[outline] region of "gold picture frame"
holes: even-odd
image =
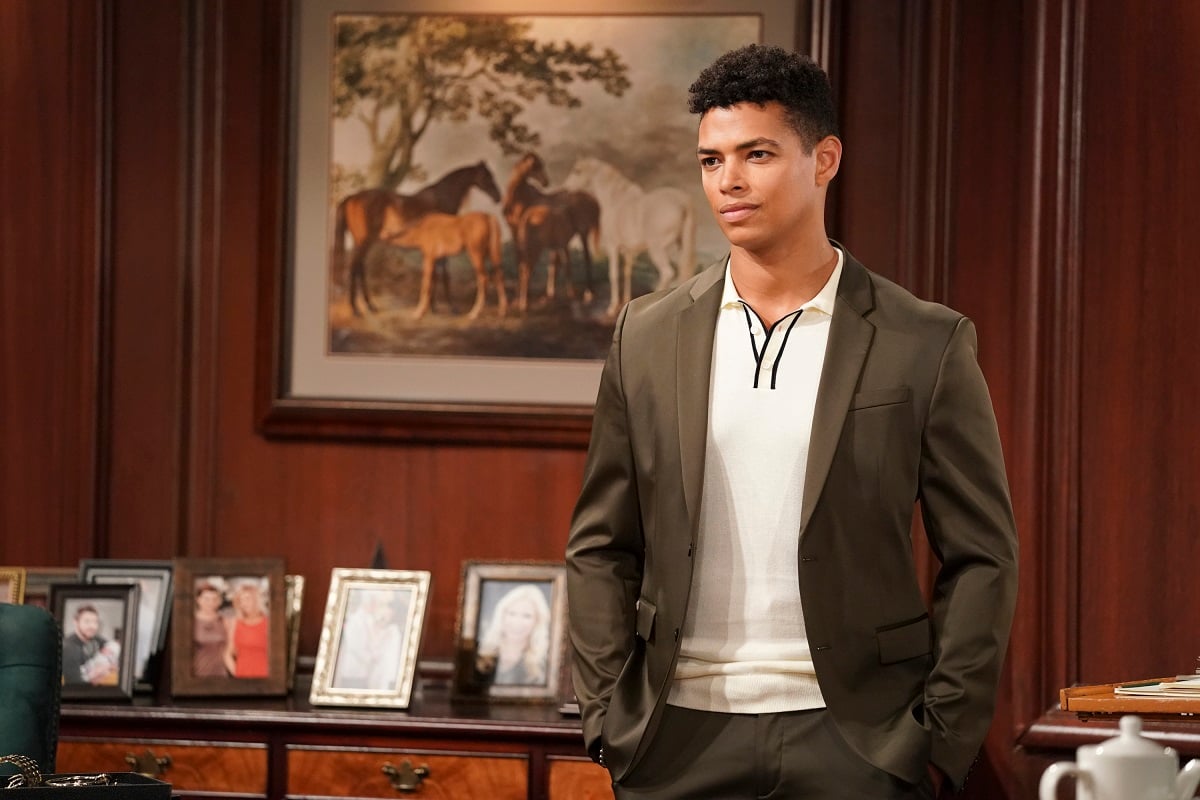
[[[0,602],[15,604],[21,604],[24,598],[26,574],[25,567],[14,567],[0,566]]]
[[[407,709],[411,701],[417,668],[417,660],[426,614],[431,578],[429,571],[333,568],[309,698],[312,705],[354,706]]]
[[[287,675],[286,688],[290,692],[294,687],[296,673],[301,616],[306,583],[304,575],[290,574],[285,576],[286,591],[285,598],[287,613]]]

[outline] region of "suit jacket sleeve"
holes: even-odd
[[[963,317],[948,342],[931,397],[922,450],[920,496],[925,532],[942,565],[935,582],[932,613],[936,638],[935,663],[926,686],[926,713],[933,732],[932,760],[960,787],[986,735],[995,705],[995,693],[1009,635],[1016,597],[1018,544],[997,428],[988,390],[976,359],[976,337],[973,324]]]
[[[631,444],[631,431],[623,384],[622,337],[628,305],[617,320],[613,343],[602,373],[582,487],[573,516],[566,552],[570,638],[573,650],[573,679],[576,696],[580,705],[584,737],[589,752],[595,757],[607,708],[616,680],[634,645],[638,593],[642,582],[642,534],[637,482]]]

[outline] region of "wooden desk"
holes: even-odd
[[[1186,698],[1165,698],[1115,694],[1115,688],[1122,684],[1114,683],[1073,687],[1060,690],[1059,705],[1043,714],[1019,739],[1019,746],[1028,753],[1055,759],[1073,759],[1079,745],[1098,743],[1120,734],[1118,721],[1124,714],[1136,714],[1143,718],[1143,735],[1166,746],[1172,747],[1184,758],[1200,757],[1200,699]]]

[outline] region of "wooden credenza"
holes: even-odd
[[[578,718],[565,718],[553,707],[540,706],[463,704],[451,702],[445,685],[420,686],[407,711],[314,708],[307,703],[307,686],[289,698],[259,699],[218,698],[157,702],[145,697],[125,705],[65,703],[61,714],[57,772],[138,771],[168,782],[181,797],[268,798],[423,798],[430,800],[606,800],[612,797],[607,773],[585,758]]]

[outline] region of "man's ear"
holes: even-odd
[[[835,136],[830,135],[822,139],[815,145],[813,150],[815,166],[815,180],[817,186],[824,187],[835,177],[839,169],[842,155],[842,142]]]

